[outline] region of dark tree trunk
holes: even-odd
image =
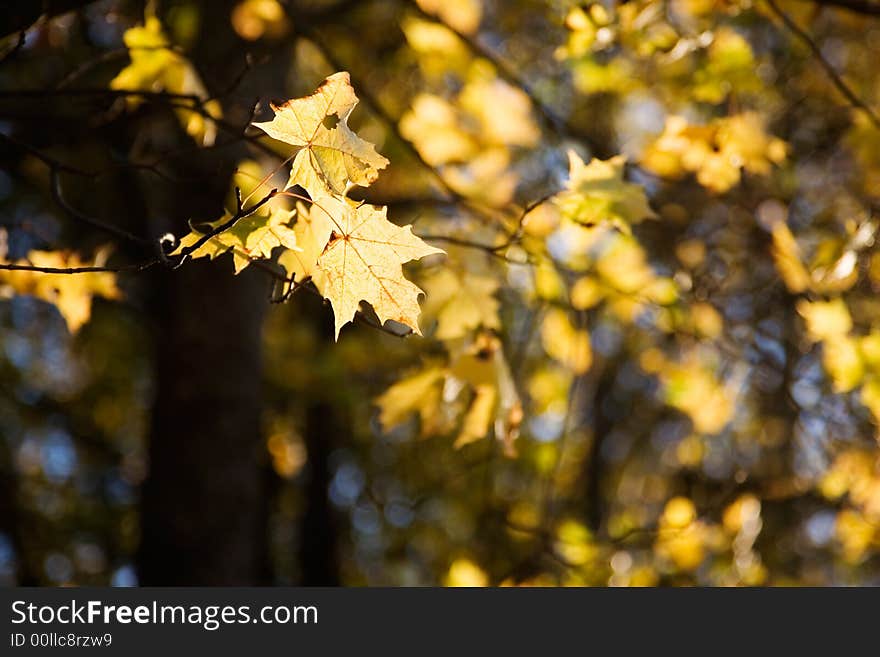
[[[306,488],[306,506],[301,522],[300,565],[302,574],[301,586],[339,586],[337,552],[337,530],[328,494],[331,474],[329,458],[331,450],[331,440],[341,429],[336,409],[328,403],[315,403],[308,408],[304,435],[308,458],[308,482]]]
[[[300,539],[298,555],[301,574],[300,584],[304,586],[336,586],[340,584],[338,554],[339,530],[330,501],[329,492],[332,475],[330,459],[333,449],[349,442],[351,434],[350,417],[343,403],[329,401],[327,391],[317,391],[306,410],[304,440],[307,452],[307,482],[305,488],[305,508],[300,520],[299,535]],[[334,345],[332,313],[327,305],[314,298],[301,298],[300,302],[306,318],[313,323],[325,349],[332,349]]]
[[[150,446],[150,474],[143,491],[142,514],[141,583],[146,584],[179,585],[241,585],[262,583],[265,569],[266,530],[260,423],[261,419],[261,327],[266,305],[266,277],[256,270],[232,277],[228,262],[209,263],[196,261],[163,278],[163,311],[158,321],[157,387]]]
[[[142,584],[191,585],[250,585],[268,583],[267,517],[269,504],[261,430],[261,334],[270,284],[265,273],[251,269],[234,277],[228,255],[215,262],[189,261],[177,271],[157,276],[154,289],[157,323],[156,395],[150,439],[150,472],[143,491],[140,575]],[[204,75],[209,89],[226,89],[242,69],[248,47],[233,33],[229,18],[235,0],[203,1],[201,35],[190,57]],[[158,215],[176,218],[173,230],[178,236],[186,231],[185,218],[209,219],[220,215],[219,201],[224,195],[236,160],[247,156],[243,147],[238,151],[226,149],[231,160],[218,163],[216,151],[202,163],[190,162],[184,175],[209,175],[203,187],[182,189]],[[289,59],[286,53],[252,71],[240,83],[226,110],[238,109],[260,95],[281,95]],[[228,120],[237,122],[240,112],[227,111]]]
[[[598,382],[592,406],[592,415],[593,433],[587,456],[584,475],[585,479],[585,501],[584,516],[588,526],[597,536],[603,527],[609,502],[605,497],[607,493],[604,478],[605,463],[603,449],[614,427],[614,418],[608,416],[614,405],[613,397],[615,378],[619,364],[616,359],[605,365]]]

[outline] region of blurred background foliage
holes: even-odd
[[[137,263],[144,246],[118,232],[154,239],[221,216],[234,171],[270,176],[289,153],[247,126],[268,113],[268,101],[305,95],[334,70],[348,70],[361,103],[350,125],[392,162],[376,183],[351,195],[389,206],[389,217],[449,253],[407,270],[424,291],[421,339],[371,327],[370,308],[333,343],[330,310],[305,289],[281,304],[270,279],[256,270],[233,278],[230,255],[168,271],[65,275],[0,270],[0,560],[0,583],[19,584],[670,585],[827,585],[880,583],[880,306],[880,256],[874,251],[880,183],[880,104],[880,5],[844,0],[640,0],[586,3],[569,0],[221,0],[45,2],[45,15],[16,0],[5,10],[0,75],[0,216],[3,260],[52,267]]]

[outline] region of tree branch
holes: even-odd
[[[532,86],[495,52],[481,43],[477,39],[458,30],[444,21],[437,15],[427,12],[414,0],[407,0],[407,4],[416,12],[425,18],[439,23],[454,34],[476,55],[489,61],[497,71],[500,77],[509,84],[518,88],[528,96],[545,126],[561,136],[571,138],[585,143],[592,153],[600,155],[602,151],[589,135],[580,130],[558,114],[555,110],[542,100]]]
[[[125,272],[138,272],[143,271],[159,263],[160,259],[154,259],[143,263],[132,265],[116,267],[98,266],[91,266],[64,268],[47,267],[12,263],[0,263],[0,270],[15,271],[27,271],[51,274],[60,274],[71,275],[87,273],[102,272],[122,273]]]
[[[766,0],[767,4],[771,10],[783,23],[789,31],[805,44],[818,61],[837,89],[849,102],[853,107],[862,111],[876,128],[880,130],[880,118],[848,85],[837,72],[832,65],[825,57],[818,46],[807,32],[802,29],[785,11],[780,8],[774,0]]]

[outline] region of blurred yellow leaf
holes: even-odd
[[[844,335],[834,335],[826,338],[822,347],[823,366],[831,378],[835,391],[840,392],[849,392],[859,385],[864,375],[864,368],[856,340]]]
[[[598,304],[603,297],[604,293],[597,281],[593,277],[585,276],[578,279],[572,287],[570,295],[572,307],[578,310],[586,310]]]
[[[705,558],[706,530],[696,519],[696,510],[691,500],[683,497],[675,497],[668,502],[660,519],[660,525],[655,550],[659,557],[670,561],[680,570],[689,571],[697,569]]]
[[[428,316],[437,317],[437,329],[434,336],[438,339],[445,340],[463,337],[479,327],[500,330],[501,326],[498,314],[500,304],[494,296],[499,287],[499,282],[495,277],[445,267],[432,272],[423,280],[427,298],[423,311]]]
[[[489,585],[489,580],[488,576],[479,566],[469,559],[465,558],[458,558],[451,564],[444,580],[444,585],[448,587],[484,587]]]
[[[807,332],[811,340],[815,342],[842,337],[849,333],[852,328],[852,321],[847,307],[843,299],[838,298],[828,301],[818,301],[812,302],[805,300],[800,300],[797,304],[797,310],[804,319],[806,323]]]
[[[705,65],[697,69],[693,76],[691,93],[696,100],[711,103],[720,103],[734,90],[740,93],[747,91],[755,91],[761,89],[761,83],[755,72],[756,64],[752,50],[748,42],[739,34],[729,27],[723,26],[714,32],[712,42],[707,51],[707,61]]]
[[[484,72],[475,67],[467,83],[452,101],[436,95],[424,93],[418,95],[400,121],[400,133],[412,142],[426,162],[434,166],[443,166],[441,174],[451,187],[463,195],[480,200],[494,206],[505,205],[512,197],[519,176],[511,169],[511,147],[532,147],[539,142],[540,132],[531,115],[531,102],[525,93],[500,79],[492,71]]]
[[[487,333],[482,333],[470,349],[456,360],[450,368],[451,376],[469,386],[471,396],[459,434],[453,446],[458,448],[485,437],[494,428],[496,438],[504,444],[507,455],[514,455],[513,444],[517,437],[523,416],[521,403],[498,338]]]
[[[625,157],[617,156],[605,161],[594,158],[587,165],[574,150],[569,150],[570,171],[566,189],[554,198],[564,217],[579,224],[590,226],[610,224],[628,233],[630,225],[656,216],[649,206],[642,186],[624,180]]]
[[[685,413],[691,418],[697,432],[707,434],[719,433],[731,420],[735,409],[733,391],[717,381],[712,371],[694,355],[689,355],[682,363],[666,362],[659,373],[663,383],[667,403]]]
[[[443,22],[460,32],[466,34],[474,33],[478,29],[482,13],[481,0],[417,0],[417,4],[426,12],[437,15]]]
[[[717,193],[724,193],[739,183],[742,169],[757,175],[765,175],[769,173],[773,164],[779,164],[785,160],[787,148],[783,140],[767,135],[762,119],[754,112],[747,112],[717,119],[705,126],[690,125],[685,118],[678,116],[668,116],[663,133],[643,151],[641,162],[646,168],[664,177],[677,178],[688,172],[695,173],[700,184]]]
[[[553,358],[576,374],[582,374],[588,370],[592,362],[592,353],[589,333],[584,329],[575,328],[570,321],[566,312],[560,309],[550,309],[542,321],[541,339],[544,350]]]
[[[289,27],[283,6],[276,0],[243,0],[233,8],[231,16],[231,23],[237,34],[246,40],[253,41],[265,36],[272,38],[277,38],[283,36]]]
[[[675,497],[668,501],[663,513],[662,522],[667,526],[671,528],[681,529],[686,527],[692,523],[696,517],[696,510],[691,500],[683,497]]]
[[[876,377],[871,377],[862,387],[860,397],[861,402],[872,414],[875,424],[880,424],[880,380]]]
[[[195,70],[185,57],[174,50],[170,40],[166,37],[158,18],[153,15],[147,15],[144,26],[137,26],[126,30],[123,37],[131,62],[109,83],[112,89],[130,91],[165,92],[196,97],[201,100],[201,111],[180,106],[174,110],[187,133],[202,145],[208,146],[214,144],[217,128],[211,118],[222,119],[222,111],[218,100],[208,100],[207,91]],[[138,105],[143,101],[135,95],[125,99],[130,108]]]
[[[442,385],[446,375],[446,369],[432,366],[412,376],[403,379],[392,385],[374,401],[380,410],[379,421],[382,427],[386,431],[400,424],[415,412],[421,418],[423,434],[430,435],[436,424],[441,400]]]
[[[451,103],[439,96],[423,93],[416,97],[411,108],[400,120],[400,129],[403,136],[413,141],[424,159],[430,164],[435,166],[452,162],[462,162],[474,157],[480,148],[474,138],[460,127],[460,118],[456,109]]]
[[[800,293],[810,288],[811,281],[810,276],[803,264],[801,253],[793,235],[783,220],[773,225],[772,234],[773,245],[772,253],[776,266],[789,292]]]
[[[100,296],[110,299],[118,299],[121,295],[116,283],[116,275],[111,272],[92,272],[73,274],[59,274],[20,270],[0,270],[0,292],[31,295],[55,305],[64,319],[71,333],[75,333],[90,319],[93,296]],[[109,252],[106,248],[98,251],[91,261],[84,260],[76,253],[65,251],[30,251],[25,258],[19,260],[14,264],[51,268],[77,268],[104,265]],[[4,254],[0,253],[0,263],[9,264]]]
[[[599,553],[599,548],[593,540],[592,534],[584,524],[574,519],[568,519],[561,522],[556,529],[556,539],[553,550],[569,563],[577,565],[584,565],[598,557]]]
[[[841,544],[844,557],[849,563],[856,563],[862,560],[869,550],[876,539],[877,528],[860,513],[852,509],[844,509],[838,513],[835,529],[837,538]]]

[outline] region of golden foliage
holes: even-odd
[[[289,30],[289,23],[285,15],[283,6],[276,0],[242,0],[233,9],[230,17],[232,25],[238,35],[247,40],[254,41],[263,37],[276,38],[283,36]]]
[[[610,224],[628,233],[631,225],[656,216],[648,204],[644,190],[641,186],[624,180],[625,157],[617,156],[605,161],[594,158],[587,165],[574,150],[568,152],[570,169],[566,190],[558,194],[554,199],[564,218],[579,224],[590,226]]]
[[[118,299],[121,295],[116,283],[116,275],[111,272],[92,272],[72,274],[47,273],[23,270],[0,270],[0,292],[5,296],[12,294],[31,295],[55,305],[64,319],[71,333],[75,333],[90,319],[93,297],[98,296],[110,299]],[[100,249],[91,260],[83,260],[78,254],[67,251],[30,251],[25,258],[18,260],[14,264],[60,269],[104,266],[109,253],[109,249]],[[4,252],[0,252],[0,263],[9,264]]]
[[[177,107],[175,111],[184,129],[199,143],[205,146],[213,145],[217,131],[216,124],[211,119],[223,118],[220,103],[215,99],[209,101],[207,91],[194,68],[185,57],[176,51],[162,29],[159,19],[153,15],[148,15],[143,26],[127,29],[123,37],[131,62],[109,83],[112,89],[128,91],[164,92],[200,98],[201,109],[188,109],[185,105],[193,101],[180,100],[184,107]],[[137,96],[133,95],[126,98],[128,106],[134,108],[143,101]]]
[[[765,175],[769,173],[773,164],[780,164],[785,160],[787,147],[783,141],[767,134],[760,116],[753,112],[745,112],[741,114],[716,119],[707,125],[691,125],[681,116],[672,116],[667,119],[664,131],[642,154],[641,164],[658,175],[670,178],[680,178],[687,173],[694,173],[699,183],[714,192],[723,193],[740,183],[742,169],[754,175]]]
[[[394,384],[374,401],[380,410],[380,423],[386,431],[400,424],[415,413],[421,418],[421,435],[451,432],[456,424],[441,410],[441,401],[447,403],[456,402],[461,415],[454,447],[459,448],[485,437],[494,431],[496,439],[502,442],[508,455],[514,454],[514,445],[523,417],[523,409],[498,339],[487,333],[481,333],[447,368],[428,363],[425,369]]]
[[[697,353],[689,353],[682,362],[667,361],[660,371],[660,377],[664,387],[664,392],[667,403],[687,414],[692,420],[695,430],[704,434],[716,434],[723,430],[733,417],[735,406],[735,395],[730,386],[719,382],[709,364],[701,360]]]
[[[536,146],[540,137],[540,132],[531,115],[531,103],[527,95],[478,65],[470,73],[470,78],[458,95],[451,101],[439,95],[424,93],[418,95],[400,121],[400,133],[412,142],[427,163],[442,168],[441,173],[451,186],[464,195],[481,199],[492,205],[502,205],[510,201],[518,178],[510,168],[511,148]]]
[[[473,272],[463,269],[453,269],[447,266],[433,271],[423,280],[427,298],[423,311],[427,317],[435,317],[437,321],[437,328],[434,335],[437,339],[446,340],[464,337],[474,330],[480,328],[500,330],[499,303],[495,296],[500,286],[497,278],[491,275]]]
[[[592,353],[589,333],[584,329],[573,326],[567,314],[559,309],[551,309],[543,319],[541,331],[541,340],[545,351],[553,358],[576,374],[582,374],[588,370],[592,362]]]

